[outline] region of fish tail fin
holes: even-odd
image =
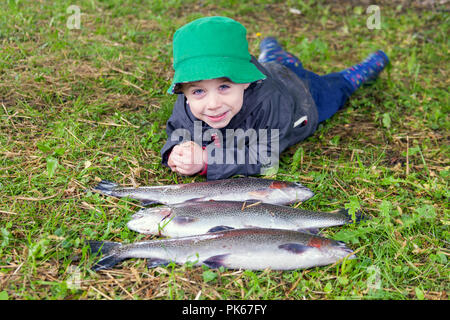
[[[119,262],[123,260],[123,259],[119,257],[117,253],[114,252],[114,249],[121,246],[120,243],[105,241],[88,241],[89,248],[90,246],[91,253],[96,254],[100,253],[103,257],[98,261],[95,264],[92,268],[92,270],[97,271],[111,268]]]
[[[117,242],[105,241],[100,241],[88,240],[88,244],[92,253],[94,254],[98,254],[99,253],[103,255],[109,254],[112,250],[120,246],[121,246],[121,244]]]
[[[102,180],[101,182],[96,185],[93,189],[100,192],[104,194],[110,194],[114,189],[118,187],[118,184],[114,182],[107,180]]]
[[[360,210],[356,211],[355,214],[355,221],[353,218],[348,209],[339,209],[337,212],[337,214],[341,214],[347,217],[349,223],[359,223],[360,221],[365,220],[365,218]]]

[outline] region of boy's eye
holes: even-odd
[[[191,92],[193,95],[199,95],[203,94],[204,90],[202,89],[196,89]]]
[[[222,91],[230,88],[230,86],[226,84],[221,84],[223,85],[220,85],[219,89]]]

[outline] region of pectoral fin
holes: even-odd
[[[220,255],[212,256],[207,259],[203,261],[203,263],[211,268],[218,268],[221,266],[222,266],[226,267],[224,263],[226,257],[230,255],[228,254],[224,254]]]
[[[165,266],[169,264],[170,262],[170,261],[162,259],[154,258],[150,259],[147,259],[147,267],[149,268],[153,268],[159,266]]]
[[[160,203],[159,201],[146,199],[141,199],[143,200],[140,200],[141,205],[144,206],[148,206],[148,205]]]
[[[312,248],[298,243],[287,243],[285,244],[279,245],[278,248],[283,249],[296,254],[301,254],[310,249]]]
[[[305,228],[303,229],[301,228],[297,230],[297,231],[306,233],[314,235],[318,235],[320,230],[317,228]]]
[[[208,230],[207,233],[221,231],[235,229],[232,227],[226,226],[220,225],[222,226],[216,226]]]

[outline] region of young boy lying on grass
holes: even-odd
[[[168,139],[161,151],[162,163],[182,175],[206,174],[207,180],[223,179],[235,175],[260,175],[278,168],[279,153],[310,136],[316,129],[319,123],[329,118],[343,107],[349,96],[365,82],[375,79],[389,62],[385,53],[380,50],[368,56],[363,62],[342,71],[321,76],[305,69],[297,57],[283,50],[274,38],[264,38],[260,45],[261,53],[258,60],[249,54],[245,28],[235,20],[224,17],[205,17],[187,24],[176,31],[173,41],[174,78],[168,92],[179,94],[167,124]]]

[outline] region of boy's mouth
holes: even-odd
[[[209,120],[213,122],[217,122],[223,120],[226,116],[228,113],[228,111],[227,111],[223,113],[215,116],[206,115],[206,116]]]

